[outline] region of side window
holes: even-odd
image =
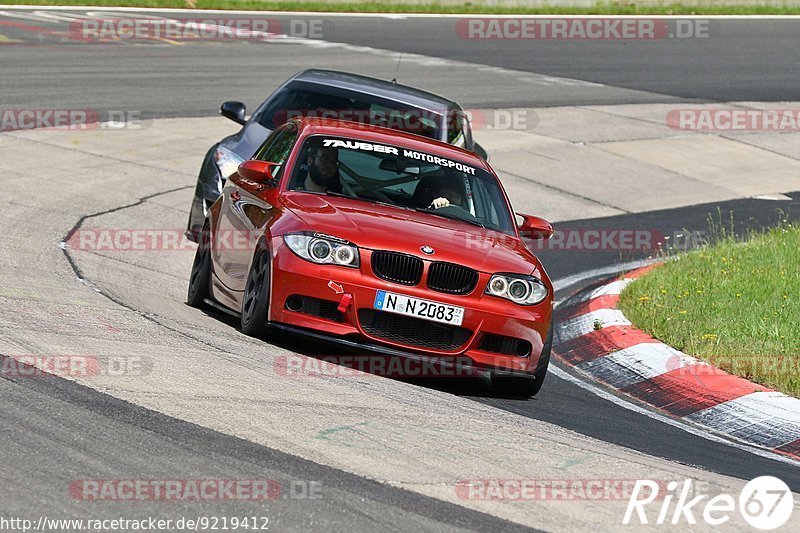
[[[447,143],[460,147],[465,147],[467,144],[467,137],[468,126],[465,128],[466,119],[462,114],[452,109],[448,114],[447,127]]]
[[[461,122],[465,138],[465,147],[472,149],[473,145],[473,140],[471,126],[469,118],[464,113],[460,112],[458,113]]]
[[[277,130],[271,134],[253,158],[264,161],[275,163],[279,166],[274,170],[273,177],[280,178],[283,169],[283,165],[289,155],[298,135],[297,129],[294,124],[289,124]]]

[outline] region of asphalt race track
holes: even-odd
[[[89,354],[103,361],[135,357],[146,365],[140,373],[72,379],[0,375],[1,518],[105,518],[265,516],[272,530],[375,531],[508,531],[533,528],[547,530],[621,530],[626,501],[482,501],[461,497],[456,482],[471,479],[695,479],[713,494],[738,492],[747,480],[773,474],[800,493],[800,471],[794,461],[690,432],[631,409],[630,400],[607,401],[564,366],[550,373],[541,394],[527,402],[494,396],[487,383],[449,379],[403,381],[373,376],[293,379],[280,374],[276,361],[298,353],[315,356],[337,353],[333,348],[289,336],[267,344],[243,336],[225,314],[199,312],[183,304],[192,250],[162,253],[86,252],[59,245],[73,232],[101,228],[180,228],[185,222],[203,149],[235,127],[215,114],[221,100],[242,100],[252,108],[291,73],[313,66],[353,71],[401,81],[446,95],[473,109],[490,109],[638,105],[682,105],[721,102],[771,102],[777,106],[800,100],[797,20],[713,20],[708,39],[613,42],[472,41],[458,38],[453,17],[268,16],[276,20],[320,20],[322,33],[306,41],[88,43],[69,40],[70,11],[0,8],[1,109],[95,109],[104,118],[114,111],[133,111],[147,123],[135,131],[13,131],[0,133],[0,148],[6,156],[4,209],[0,213],[0,356],[27,354]],[[781,216],[800,221],[800,180],[783,187],[775,200],[735,194],[710,202],[687,187],[678,207],[642,209],[634,196],[616,204],[543,180],[515,183],[511,200],[547,193],[596,206],[598,217],[565,205],[554,212],[557,230],[649,228],[670,236],[705,232],[711,216],[735,215],[737,233],[775,225]],[[71,491],[76,482],[105,479],[271,479],[284,489],[271,501],[88,501]],[[652,252],[549,250],[539,254],[558,289],[557,301],[615,272],[620,264],[651,259]],[[510,135],[476,131],[478,141],[483,134],[502,178],[514,175],[502,150],[515,146]],[[798,160],[788,133],[777,144],[762,143],[772,155]],[[744,525],[734,520],[721,529],[740,530]]]

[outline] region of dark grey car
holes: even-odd
[[[243,126],[239,132],[224,138],[207,152],[202,164],[189,216],[187,235],[194,241],[202,228],[209,208],[218,197],[227,178],[237,169],[239,164],[252,156],[276,127],[296,116],[319,116],[364,122],[414,133],[459,146],[472,151],[483,157],[487,157],[485,150],[473,140],[468,116],[459,104],[438,95],[396,83],[339,71],[312,69],[299,72],[284,83],[247,119],[245,105],[240,102],[229,101],[222,104],[221,114]]]

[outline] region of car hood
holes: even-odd
[[[360,247],[375,250],[390,250],[413,255],[424,259],[456,263],[487,273],[508,272],[529,274],[540,268],[540,264],[518,237],[429,214],[345,198],[298,192],[288,192],[284,198],[285,206],[303,221],[311,230],[347,239]],[[434,254],[428,256],[420,250],[424,245],[434,248]]]

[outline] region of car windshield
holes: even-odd
[[[440,114],[367,95],[360,95],[341,92],[332,95],[320,91],[294,88],[286,88],[256,119],[266,127],[272,129],[294,118],[307,117],[327,118],[352,121],[400,130],[438,140],[443,138],[442,131],[444,119]]]
[[[302,147],[288,189],[345,196],[360,200],[427,212],[434,215],[492,229],[514,235],[513,220],[500,184],[495,176],[484,170],[460,161],[410,149],[397,145],[380,144],[349,138],[315,135],[307,138]]]

